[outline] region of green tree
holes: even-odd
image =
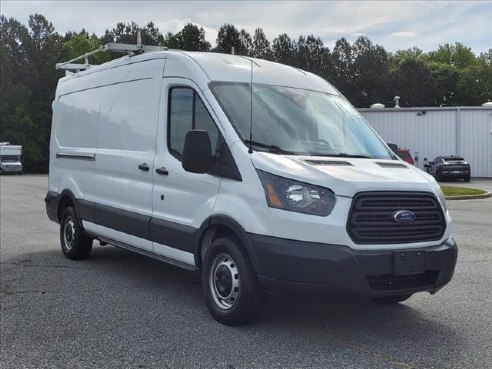
[[[430,71],[436,83],[442,94],[442,101],[437,105],[443,105],[447,106],[458,105],[460,104],[460,99],[457,93],[458,84],[462,71],[454,65],[446,63],[428,60],[425,64]]]
[[[354,87],[352,82],[353,80],[352,65],[354,61],[354,57],[351,44],[344,38],[337,40],[331,55],[332,61],[332,83],[350,100],[353,93]]]
[[[41,171],[46,170],[48,166],[49,156],[49,140],[51,128],[51,107],[58,79],[63,76],[63,72],[55,70],[55,63],[63,60],[64,56],[62,43],[63,39],[59,34],[55,32],[53,25],[44,16],[37,14],[29,16],[30,43],[28,42],[28,51],[31,64],[29,81],[26,85],[31,93],[31,97],[29,107],[29,114],[33,123],[37,128],[37,132],[36,137],[42,153],[42,159],[32,161],[32,170]]]
[[[101,39],[102,45],[111,42],[121,43],[136,44],[138,31],[140,31],[142,39],[142,43],[146,45],[152,45],[156,46],[160,45],[164,45],[164,38],[163,36],[153,22],[149,22],[145,27],[141,27],[133,21],[129,23],[118,22],[112,30],[107,29]]]
[[[401,62],[398,69],[394,72],[393,79],[394,83],[393,90],[395,94],[400,96],[400,106],[404,107],[417,106],[438,106],[442,100],[442,93],[438,86],[429,69],[427,69],[423,62],[414,58],[410,58]]]
[[[219,28],[218,34],[216,42],[216,46],[214,49],[215,52],[224,53],[230,54],[233,46],[234,48],[234,53],[238,55],[248,55],[249,51],[250,43],[251,38],[247,32],[243,30],[241,32],[234,26],[230,24],[225,24]]]
[[[176,35],[170,32],[167,32],[163,39],[164,39],[163,44],[163,46],[165,46],[169,49],[179,49],[180,47],[180,40],[177,36],[177,33]]]
[[[191,51],[210,51],[211,47],[210,43],[205,40],[205,32],[203,27],[198,28],[196,25],[189,23],[185,25],[181,31],[174,35],[168,33],[165,40],[165,45],[170,48]]]
[[[355,41],[353,45],[349,48],[346,41],[342,41],[334,54],[334,64],[338,64],[337,58],[341,56],[343,61],[342,66],[348,70],[349,99],[356,107],[367,107],[376,102],[384,102],[388,103],[392,97],[388,55],[384,48],[379,45],[375,45],[366,37],[361,36]],[[340,70],[340,64],[336,67]]]
[[[51,122],[51,102],[53,98],[57,80],[63,74],[55,71],[55,63],[61,60],[63,54],[61,45],[63,40],[54,30],[52,24],[42,15],[34,14],[29,17],[29,28],[22,26],[17,20],[0,17],[2,40],[0,50],[2,70],[2,86],[0,122],[0,140],[22,145],[24,153],[24,165],[27,171],[46,171],[48,165],[49,141]]]
[[[410,59],[418,60],[422,60],[425,55],[422,50],[416,47],[404,50],[399,50],[395,52],[388,55],[389,59],[389,67],[392,72],[396,71],[400,66],[404,62]]]
[[[64,38],[63,45],[65,54],[67,60],[77,57],[97,49],[101,46],[101,39],[94,34],[90,36],[88,33],[83,30],[79,33],[67,33]],[[89,57],[89,64],[101,64],[110,60],[111,60],[110,54],[106,52],[102,53],[98,53]],[[82,59],[75,62],[76,63],[85,63]]]
[[[238,52],[235,52],[236,54],[241,55],[249,55],[251,54],[252,46],[252,40],[251,36],[248,32],[243,29],[242,28],[239,34],[239,38],[241,46]]]
[[[28,29],[13,18],[8,19],[2,15],[0,19],[0,32],[1,36],[0,51],[0,78],[1,82],[0,97],[0,141],[23,145],[24,153],[24,162],[27,169],[31,169],[31,161],[42,161],[42,155],[37,142],[37,128],[33,123],[29,115],[29,107],[31,94],[26,85],[28,78],[28,71],[30,67],[30,62],[26,47],[30,37]]]
[[[276,62],[289,65],[292,65],[294,57],[295,52],[293,43],[291,39],[286,33],[280,35],[273,40],[272,48],[273,58]]]
[[[252,41],[251,56],[256,58],[270,60],[272,59],[272,52],[269,41],[266,36],[262,28],[257,28],[254,33]]]
[[[455,66],[461,69],[472,65],[476,62],[476,58],[470,47],[465,47],[462,43],[458,42],[453,45],[447,43],[438,47],[438,50],[427,53],[427,60]]]
[[[492,100],[492,49],[487,52],[489,53],[482,54],[476,63],[463,69],[457,84],[457,99],[460,103],[460,105],[469,105],[476,106]]]
[[[324,47],[322,40],[311,35],[305,37],[301,35],[295,45],[295,49],[294,66],[321,76],[326,76],[328,73],[328,67],[331,67],[331,61],[329,49]]]

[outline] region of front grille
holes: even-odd
[[[445,219],[440,205],[435,196],[429,193],[421,192],[364,192],[356,195],[353,200],[347,223],[347,231],[352,240],[357,244],[396,244],[430,241],[442,239],[445,229]],[[394,219],[395,213],[401,210],[412,211],[415,215],[414,221],[399,222]]]
[[[368,283],[371,289],[378,291],[388,291],[401,290],[431,286],[435,284],[439,273],[439,271],[428,271],[424,273],[415,275],[399,276],[393,274],[389,274],[378,276],[370,276],[366,277]]]

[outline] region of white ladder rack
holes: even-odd
[[[66,70],[67,74],[88,69],[93,65],[89,64],[88,57],[104,51],[113,52],[128,53],[129,56],[146,52],[159,51],[166,51],[168,47],[144,45],[141,42],[141,37],[140,32],[137,35],[137,44],[113,43],[108,43],[102,46],[97,49],[79,56],[68,61],[56,64],[56,70]],[[72,63],[80,59],[84,59],[84,63]]]

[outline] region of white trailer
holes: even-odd
[[[21,164],[22,146],[20,145],[12,145],[7,142],[3,143],[0,143],[0,173],[13,173],[22,174],[22,162]]]

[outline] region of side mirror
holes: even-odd
[[[389,147],[393,152],[393,153],[397,154],[398,150],[398,145],[393,143],[387,143],[387,144]]]
[[[182,166],[186,171],[194,173],[205,173],[210,169],[212,155],[211,144],[208,132],[203,130],[192,130],[187,132],[184,145],[182,162]]]

